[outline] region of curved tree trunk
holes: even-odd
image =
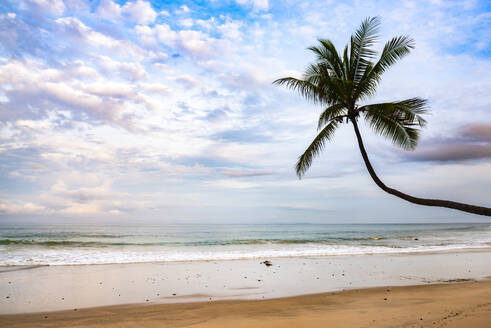
[[[353,124],[359,146],[363,159],[371,177],[374,181],[381,189],[390,194],[416,204],[428,206],[442,207],[454,209],[470,213],[487,216],[491,216],[491,208],[477,206],[445,200],[420,198],[412,196],[386,186],[378,177],[371,164],[363,144],[362,138],[357,124],[356,119],[350,119]]]

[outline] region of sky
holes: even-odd
[[[306,49],[323,37],[331,40],[341,50],[364,18],[379,16],[382,22],[378,50],[391,36],[411,35],[417,47],[383,76],[377,94],[368,102],[395,101],[417,96],[427,98],[431,111],[415,152],[401,150],[362,124],[360,128],[375,170],[387,185],[414,195],[491,206],[491,5],[486,1],[300,1],[236,0],[168,1],[3,0],[0,4],[0,222],[125,223],[329,223],[490,221],[482,217],[447,209],[416,206],[384,193],[370,179],[359,152],[352,125],[342,126],[301,181],[295,176],[294,163],[316,135],[316,120],[322,109],[289,90],[271,83],[277,78],[288,76],[299,77],[315,56]]]

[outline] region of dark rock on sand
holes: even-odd
[[[265,260],[265,261],[259,263],[262,264],[263,264],[267,266],[268,267],[273,265],[269,260]]]

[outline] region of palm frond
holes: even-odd
[[[316,86],[317,90],[317,96],[314,102],[325,104],[332,104],[345,101],[348,95],[346,91],[345,80],[329,73],[329,69],[325,63],[321,62],[322,63],[310,64],[305,71],[303,79]]]
[[[323,39],[319,39],[320,46],[312,46],[308,48],[317,55],[317,60],[319,63],[323,63],[328,66],[330,71],[339,78],[344,78],[344,72],[342,64],[342,60],[341,60],[337,51],[333,43],[329,40]]]
[[[331,140],[337,127],[339,123],[335,120],[332,120],[319,133],[313,141],[305,151],[299,158],[296,164],[296,172],[298,177],[301,178],[311,165],[313,160],[323,149],[325,145],[326,141]]]
[[[318,98],[317,86],[311,82],[291,77],[287,77],[285,78],[281,78],[274,81],[273,80],[273,84],[282,85],[286,85],[290,89],[297,91],[305,98],[312,101],[317,102]]]
[[[380,23],[380,19],[377,17],[369,18],[365,19],[360,26],[351,37],[350,48],[351,46],[350,63],[350,79],[356,84],[359,82],[364,73],[367,66],[375,56],[377,52],[369,48],[378,40],[378,34]]]
[[[350,63],[348,55],[348,51],[349,49],[348,45],[346,45],[343,52],[343,66],[345,73],[345,79],[348,80],[350,69]]]
[[[358,111],[365,113],[365,118],[374,131],[390,139],[395,144],[405,149],[411,150],[415,148],[417,144],[419,136],[419,128],[425,126],[426,122],[421,115],[426,113],[426,100],[421,98],[411,98],[398,102],[381,103],[363,106]]]
[[[353,94],[353,101],[356,102],[373,96],[376,92],[379,81],[378,75],[374,78],[370,78],[370,74],[372,73],[373,67],[372,63],[368,63],[364,73],[357,86]]]
[[[382,75],[387,69],[409,53],[414,47],[414,40],[407,36],[399,36],[393,38],[385,44],[384,48],[378,61],[371,68],[368,64],[363,75],[360,79],[357,88],[354,93],[355,99],[362,99],[373,95],[380,80]]]
[[[374,71],[378,73],[382,73],[383,72],[392,65],[405,56],[410,53],[411,50],[414,49],[414,40],[408,36],[405,35],[401,36],[395,37],[388,41],[385,46],[378,61],[374,66]]]
[[[346,106],[342,103],[339,103],[332,105],[325,109],[321,114],[318,121],[318,130],[322,129],[330,120],[337,118],[341,118],[342,114],[347,111],[346,110]]]

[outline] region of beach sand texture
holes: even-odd
[[[5,327],[165,327],[224,327],[296,327],[444,327],[491,328],[491,281],[434,285],[393,287],[383,287],[265,300],[227,301],[142,305],[129,305],[65,311],[0,316],[0,326]]]

